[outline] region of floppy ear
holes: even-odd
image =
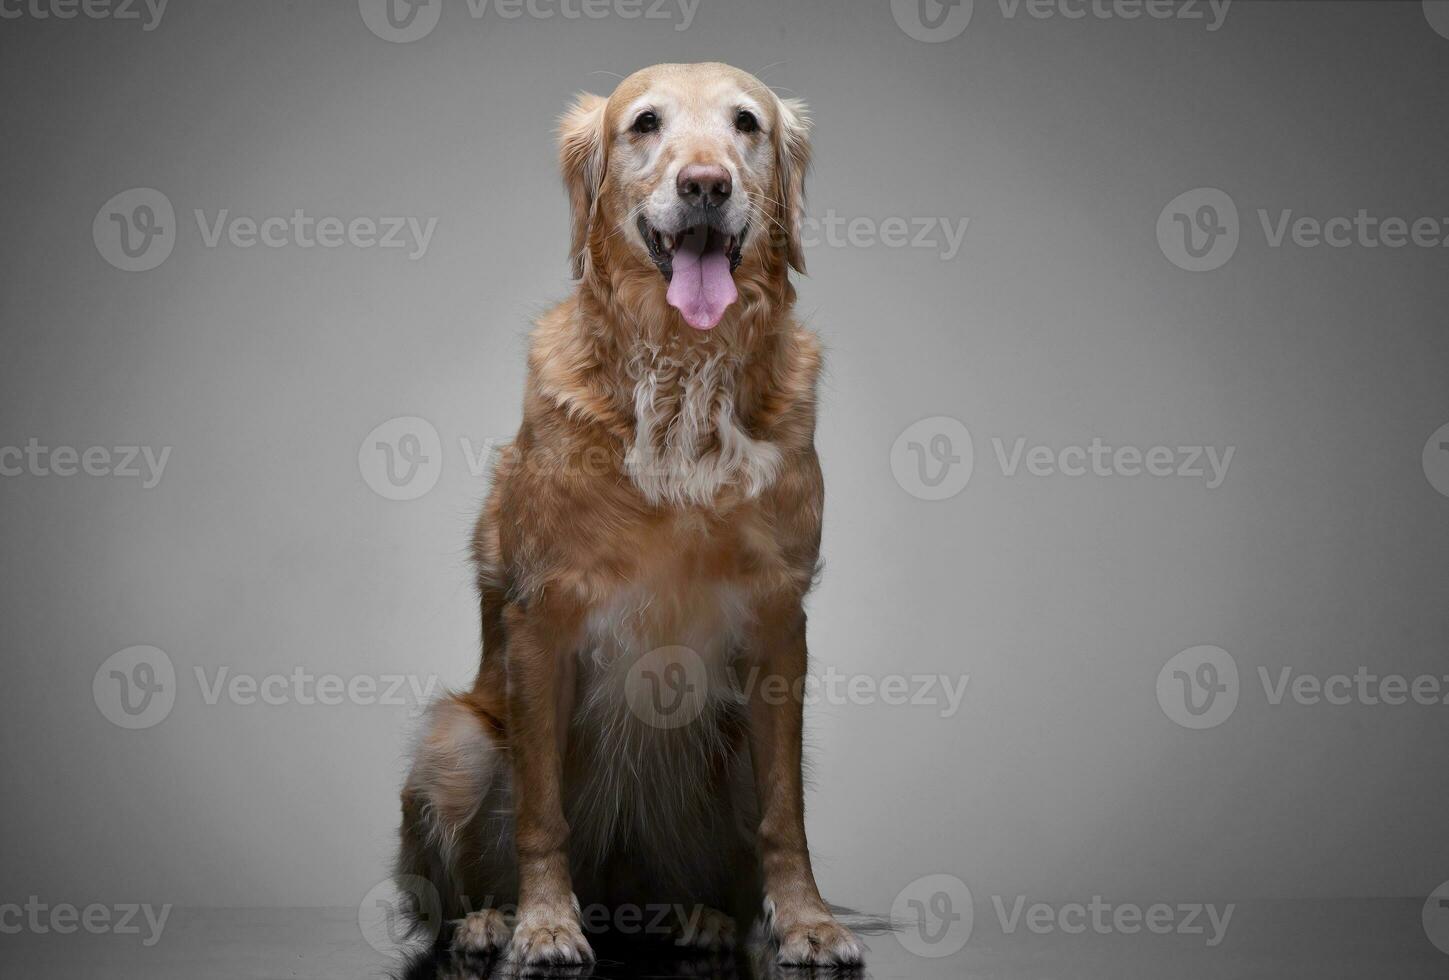
[[[811,152],[808,138],[810,123],[806,104],[798,99],[777,99],[778,122],[775,137],[776,168],[778,191],[778,228],[783,230],[786,242],[786,254],[790,266],[803,274],[805,265],[801,239],[801,227],[804,205],[804,178],[809,165]]]
[[[570,255],[574,278],[581,278],[585,269],[589,226],[596,206],[605,168],[604,111],[608,100],[597,95],[582,92],[561,118],[558,130],[560,165],[570,202],[572,229]]]

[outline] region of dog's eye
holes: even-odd
[[[655,132],[659,127],[659,118],[655,112],[647,110],[639,114],[631,127],[631,131],[641,134],[645,134]]]
[[[753,133],[757,131],[759,127],[758,122],[754,114],[747,110],[738,110],[735,120],[735,126],[738,131],[745,133]]]

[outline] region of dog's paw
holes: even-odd
[[[453,937],[452,948],[455,952],[466,955],[489,956],[495,954],[508,945],[510,934],[504,915],[496,909],[487,909],[470,913],[458,922]]]
[[[575,911],[541,908],[521,910],[511,941],[510,958],[515,964],[525,968],[564,966],[580,966],[594,961],[593,951],[585,938]]]
[[[673,945],[713,953],[731,950],[735,947],[736,929],[734,919],[712,908],[702,908],[697,914],[680,926]]]
[[[824,910],[811,914],[793,914],[767,902],[766,915],[770,933],[776,946],[775,962],[781,966],[796,966],[850,968],[859,967],[863,961],[863,946],[855,935],[837,922],[829,912]]]

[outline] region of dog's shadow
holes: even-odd
[[[458,955],[441,946],[415,955],[395,980],[637,980],[800,980],[837,977],[843,980],[869,980],[869,974],[862,968],[821,967],[813,968],[786,967],[775,964],[773,947],[755,942],[729,953],[704,955],[699,953],[684,954],[666,947],[626,943],[596,944],[597,962],[590,966],[519,970],[503,956]]]

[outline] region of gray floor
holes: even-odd
[[[966,946],[950,958],[929,959],[910,954],[895,936],[873,936],[865,976],[877,978],[968,978],[1018,980],[1161,978],[1165,980],[1260,978],[1267,980],[1363,980],[1449,977],[1449,958],[1427,941],[1421,921],[1422,899],[1368,901],[1240,903],[1221,944],[1208,948],[1202,936],[1094,935],[1036,935],[1022,927],[1006,936],[990,906],[976,909],[976,927]],[[402,974],[405,965],[370,948],[360,932],[356,909],[258,910],[174,910],[159,941],[147,949],[139,936],[34,934],[0,935],[0,976],[28,980],[103,977],[109,980],[332,978],[379,978]],[[758,975],[745,964],[686,960],[662,961],[604,953],[593,977],[749,977]],[[484,978],[489,972],[483,964],[448,970],[416,969],[412,977]]]

